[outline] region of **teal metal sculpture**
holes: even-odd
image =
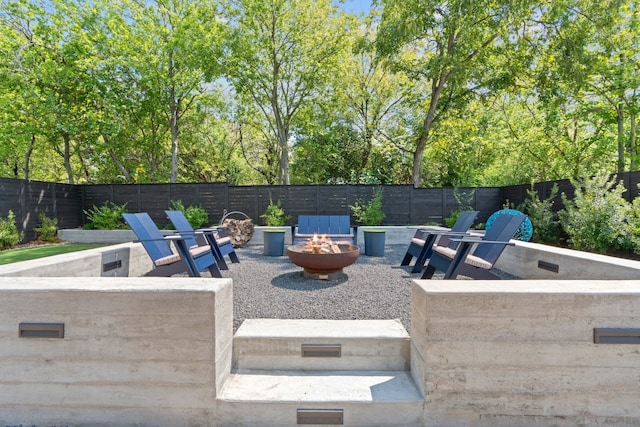
[[[532,236],[533,228],[532,224],[528,216],[519,228],[514,236],[514,239],[525,241],[530,241]],[[489,230],[498,215],[503,214],[522,215],[526,215],[518,210],[512,209],[503,209],[493,213],[488,219],[486,223],[485,229]]]

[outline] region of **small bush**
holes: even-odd
[[[57,235],[58,226],[58,222],[57,218],[48,218],[44,212],[41,212],[39,216],[40,218],[40,227],[35,227],[34,230],[37,233],[39,240],[43,241],[52,242],[58,240]]]
[[[532,241],[540,243],[558,244],[561,230],[557,215],[553,210],[553,200],[556,196],[558,192],[558,185],[554,184],[548,198],[543,200],[539,199],[538,194],[533,188],[527,191],[528,197],[517,209],[527,214],[532,223],[533,227]]]
[[[563,227],[569,238],[570,244],[576,249],[605,253],[612,249],[633,249],[637,251],[640,246],[634,246],[634,237],[633,206],[624,199],[623,194],[626,190],[622,182],[617,184],[604,173],[600,173],[592,178],[573,182],[575,189],[575,195],[573,200],[569,200],[564,194],[562,195],[565,206],[564,210],[559,213]]]
[[[471,190],[469,193],[465,193],[460,190],[456,187],[453,191],[453,195],[457,203],[458,207],[450,212],[449,216],[444,219],[445,226],[449,228],[453,227],[462,212],[472,210],[473,206],[473,202],[475,194],[475,190]]]
[[[180,200],[175,201],[171,201],[170,206],[171,210],[181,211],[184,215],[188,221],[191,226],[195,229],[201,228],[204,225],[208,223],[209,219],[208,214],[205,209],[200,206],[190,206],[186,208]]]
[[[117,205],[112,202],[106,202],[101,206],[97,207],[94,205],[92,209],[84,211],[89,221],[85,226],[85,229],[103,230],[122,229],[127,229],[128,227],[124,221],[122,214],[126,212],[126,203],[122,205]]]
[[[628,221],[629,229],[628,233],[634,252],[640,253],[640,197],[635,197],[630,207],[629,212],[629,219]]]
[[[18,231],[15,220],[15,216],[13,212],[9,209],[8,215],[6,219],[0,217],[0,249],[5,249],[13,247],[19,243],[24,237],[24,233]]]
[[[382,209],[382,188],[380,186],[374,190],[373,198],[366,203],[360,200],[356,201],[355,205],[350,205],[353,215],[358,222],[366,226],[374,226],[381,225],[383,220],[386,216]]]
[[[291,219],[291,215],[286,215],[284,210],[281,206],[281,201],[279,200],[275,204],[270,198],[270,202],[265,211],[260,217],[264,220],[265,225],[270,226],[281,226],[285,225],[288,220]]]

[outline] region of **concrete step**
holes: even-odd
[[[234,337],[233,348],[233,369],[295,370],[410,370],[410,340],[407,332],[399,320],[326,320],[298,319],[294,320],[274,319],[247,319],[238,329]]]
[[[424,400],[408,371],[279,371],[239,370],[231,374],[217,399],[217,417],[220,426],[287,426],[303,424],[359,426],[420,426]]]

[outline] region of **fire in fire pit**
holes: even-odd
[[[348,243],[334,242],[324,236],[315,235],[307,243],[295,245],[288,247],[287,252],[289,259],[295,264],[304,268],[304,277],[328,280],[336,280],[343,276],[343,268],[352,264],[356,261],[359,255],[359,247]]]

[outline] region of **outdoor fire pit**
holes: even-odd
[[[332,242],[329,240],[314,236],[309,242],[302,244],[295,245],[287,247],[287,254],[291,262],[303,268],[305,278],[312,278],[326,280],[336,280],[343,276],[343,268],[353,264],[357,259],[359,255],[359,247],[348,243]]]

